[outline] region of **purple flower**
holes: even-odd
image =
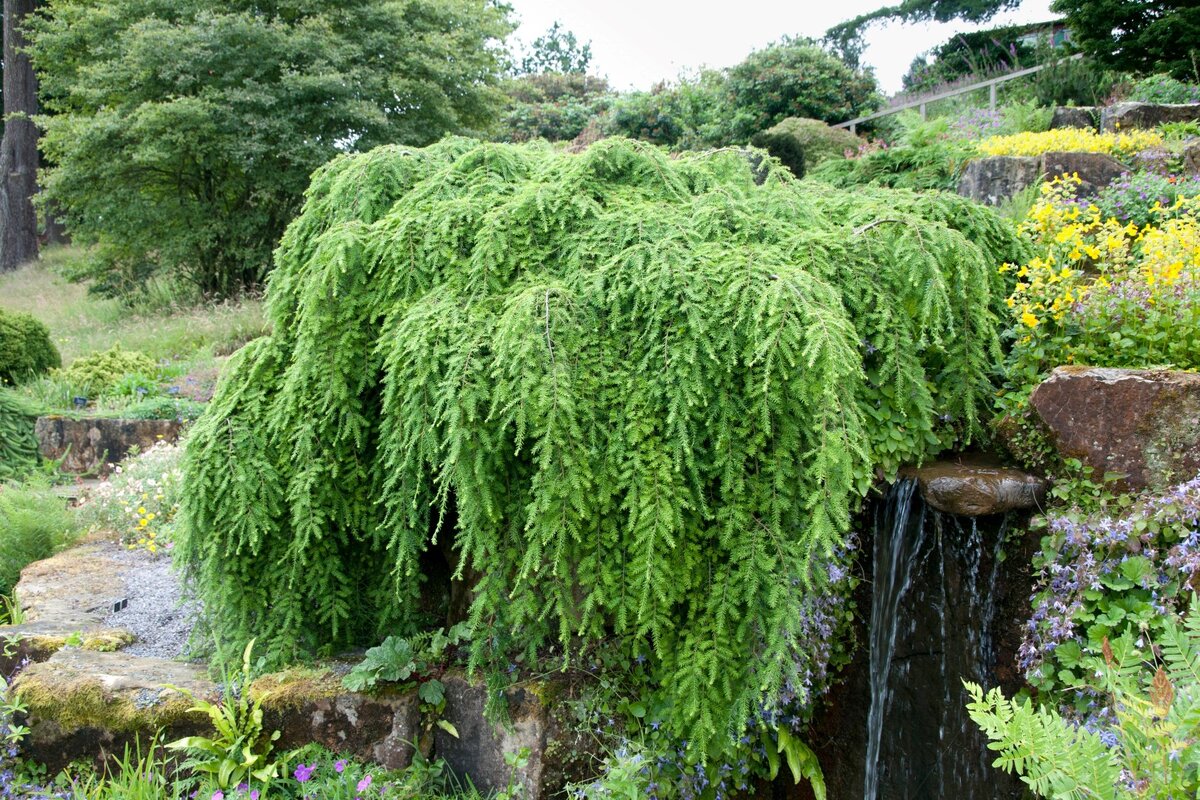
[[[311,777],[316,768],[314,764],[307,766],[300,762],[297,766],[294,772],[295,779],[300,783],[306,783]]]
[[[225,796],[223,791],[218,790],[211,795],[211,800],[224,800]]]
[[[336,773],[341,774],[345,769],[348,763],[344,758],[335,762],[334,767]]]
[[[355,789],[360,792],[366,791],[372,784],[372,776],[367,774],[363,779],[359,781]]]

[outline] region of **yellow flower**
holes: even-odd
[[[151,520],[155,519],[156,515],[156,514],[152,512],[148,514],[147,513],[146,519]]]
[[[154,543],[150,543],[147,547],[147,550],[151,553],[155,553],[157,549],[157,547]]]
[[[139,528],[143,528],[148,524],[148,520],[147,520],[143,518],[139,520],[137,524]]]
[[[1028,328],[1035,328],[1039,322],[1038,317],[1030,311],[1026,311],[1021,315],[1021,320]]]
[[[137,509],[137,514],[142,515],[146,514],[146,510],[144,507],[140,506]]]

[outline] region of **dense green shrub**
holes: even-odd
[[[49,332],[45,325],[30,315],[17,312],[11,312],[0,309],[0,385],[20,383],[61,365],[60,354],[50,338]]]
[[[118,343],[109,350],[78,357],[61,373],[61,377],[76,391],[89,395],[101,396],[112,393],[132,376],[142,376],[147,379],[157,374],[158,366],[150,357],[140,352],[123,350]]]
[[[502,113],[498,128],[499,138],[506,141],[519,142],[542,138],[552,142],[569,141],[577,137],[591,123],[604,115],[613,101],[613,95],[607,82],[603,78],[577,73],[561,73],[551,72],[523,76],[510,80],[502,87],[509,99]]]
[[[724,73],[713,70],[703,70],[696,74],[682,76],[675,82],[658,84],[648,91],[636,91],[620,95],[614,101],[604,127],[608,133],[681,149],[695,149],[724,145],[731,141],[729,122],[732,112],[729,107]]]
[[[903,132],[894,145],[871,148],[860,157],[846,160],[827,160],[810,173],[810,177],[844,188],[862,185],[870,185],[919,190],[953,190],[966,163],[979,154],[972,143],[952,134],[950,120],[943,118],[927,122],[905,121]]]
[[[729,70],[725,88],[733,114],[729,141],[743,143],[757,132],[767,129],[788,117],[817,119],[831,124],[845,121],[870,111],[883,104],[872,73],[853,69],[808,39],[785,39],[753,53]]]
[[[262,282],[283,229],[299,208],[311,171],[348,148],[368,149],[382,143],[428,144],[448,132],[482,129],[494,120],[500,96],[496,89],[504,59],[500,43],[510,29],[506,6],[482,0],[426,0],[416,3],[358,0],[251,3],[240,0],[54,0],[40,4],[26,27],[44,109],[42,148],[50,165],[40,180],[43,199],[53,203],[77,243],[97,245],[90,275],[99,289],[116,294],[136,290],[155,275],[190,286],[206,296],[227,296]]]
[[[20,398],[10,390],[0,389],[0,481],[21,477],[35,467],[38,462],[38,444],[35,434],[35,423],[36,413]]]
[[[30,563],[48,557],[71,541],[76,531],[74,516],[67,507],[65,499],[55,493],[48,487],[32,484],[0,484],[0,595],[8,596],[16,584],[22,569]]]
[[[179,550],[222,641],[259,639],[273,660],[404,632],[420,620],[421,556],[439,541],[457,550],[457,563],[481,576],[470,608],[472,664],[502,669],[558,643],[570,658],[581,645],[615,636],[636,643],[661,680],[666,727],[695,744],[742,726],[761,704],[776,705],[784,687],[803,700],[811,690],[805,600],[822,591],[848,535],[851,512],[874,478],[974,435],[999,353],[995,330],[1005,289],[996,264],[1023,255],[1011,230],[989,211],[959,197],[865,189],[843,195],[772,170],[760,187],[742,152],[722,151],[673,158],[645,144],[611,137],[574,156],[540,145],[486,145],[454,138],[422,151],[392,147],[338,160],[315,174],[305,209],[284,235],[267,297],[274,332],[233,355],[212,402],[188,438]]]
[[[1167,103],[1180,104],[1200,102],[1200,84],[1181,81],[1167,74],[1154,74],[1141,79],[1134,83],[1128,95],[1127,100],[1155,103]]]
[[[846,129],[836,128],[818,120],[791,117],[784,120],[769,129],[754,136],[750,144],[766,149],[790,167],[788,160],[782,155],[790,140],[799,151],[801,167],[800,171],[792,170],[801,177],[805,170],[813,167],[825,160],[833,158],[844,158],[847,151],[855,152],[863,141]]]

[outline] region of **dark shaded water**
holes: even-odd
[[[876,508],[870,551],[869,580],[857,601],[868,626],[859,632],[859,650],[843,684],[832,692],[829,707],[814,721],[813,742],[826,773],[830,800],[994,800],[1023,797],[1019,781],[990,767],[993,756],[966,712],[962,680],[1011,687],[1013,672],[1003,666],[1011,657],[1009,641],[1019,636],[1022,604],[1028,595],[1027,571],[1021,563],[1024,553],[1006,561],[1001,554],[1009,521],[1004,517],[958,518],[927,508],[912,480],[898,482]]]

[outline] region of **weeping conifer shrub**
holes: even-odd
[[[955,197],[868,189],[849,194],[795,180],[776,163],[759,186],[743,153],[725,151],[674,158],[644,143],[609,138],[576,156],[538,145],[500,145],[451,138],[424,150],[388,147],[336,160],[315,174],[303,212],[282,239],[267,295],[274,334],[250,343],[231,359],[212,402],[189,436],[180,554],[203,597],[216,634],[225,642],[257,638],[277,661],[352,644],[369,644],[418,624],[422,554],[452,541],[459,566],[481,575],[470,610],[473,664],[489,667],[560,644],[566,653],[606,636],[639,641],[651,652],[670,698],[671,721],[693,741],[736,728],[788,687],[808,686],[798,671],[802,601],[826,590],[831,561],[848,537],[852,512],[876,475],[975,435],[998,355],[999,262],[1020,260],[1016,238],[991,212]]]

